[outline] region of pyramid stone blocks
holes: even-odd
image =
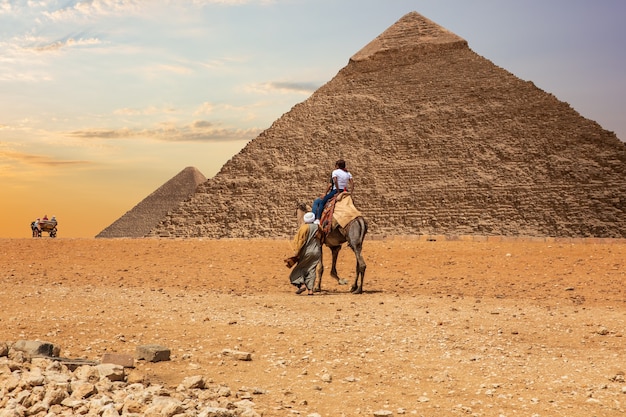
[[[369,222],[369,235],[473,235],[587,237],[626,237],[626,146],[614,134],[580,115],[566,103],[471,51],[466,41],[415,12],[409,13],[358,52],[338,74],[307,99],[282,116],[224,165],[217,175],[200,185],[194,195],[164,217],[147,235],[162,237],[257,238],[290,237],[296,226],[294,215],[297,202],[310,202],[323,192],[336,159],[344,158],[355,179],[354,201]]]

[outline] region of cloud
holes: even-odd
[[[62,39],[54,40],[50,40],[43,37],[31,35],[15,36],[7,41],[0,40],[0,50],[2,50],[2,54],[0,54],[0,81],[26,81],[31,82],[48,81],[54,78],[50,72],[49,61],[40,58],[48,54],[71,48],[83,48],[103,45],[102,41],[96,37],[73,37],[69,36]]]
[[[238,129],[218,126],[208,121],[202,120],[197,120],[188,125],[184,125],[180,126],[173,123],[161,123],[158,127],[151,129],[131,129],[127,128],[115,129],[87,129],[74,131],[67,133],[73,137],[83,139],[150,139],[168,142],[203,142],[226,141],[248,141],[257,136],[262,130],[258,128]]]
[[[253,120],[257,118],[256,110],[260,108],[267,107],[267,103],[260,102],[247,105],[238,106],[225,103],[215,104],[208,102],[204,102],[193,112],[193,116],[219,115],[224,118],[243,120]]]
[[[169,114],[176,113],[177,109],[169,107],[170,108],[159,108],[154,106],[150,106],[142,109],[130,108],[123,108],[115,110],[113,113],[117,115],[132,116],[152,115],[159,114]]]
[[[10,160],[33,166],[56,167],[60,166],[87,165],[92,163],[88,161],[74,160],[61,160],[49,156],[10,151],[0,151],[0,159]]]
[[[141,77],[151,79],[157,79],[161,77],[165,74],[167,77],[169,74],[186,75],[193,74],[194,70],[186,66],[181,65],[163,64],[157,64],[159,65],[150,64],[152,65],[135,68],[133,71],[141,75]]]
[[[127,128],[120,129],[88,129],[69,132],[69,135],[74,137],[81,138],[89,138],[112,139],[129,138],[141,136],[140,131],[136,130],[132,130]]]
[[[187,67],[180,65],[173,65],[161,64],[154,67],[153,67],[155,71],[153,72],[159,72],[157,71],[174,73],[176,74],[183,75],[189,74],[193,72],[193,70]]]
[[[284,94],[290,94],[294,93],[306,95],[310,95],[319,88],[318,84],[310,82],[269,82],[265,83],[249,85],[245,88],[247,91],[259,94],[267,94],[277,92]]]
[[[276,3],[276,0],[191,0],[191,3],[198,6],[203,6],[213,4],[223,5],[230,6],[237,6],[241,5],[257,3],[263,5],[271,5]]]
[[[4,14],[8,14],[12,12],[12,5],[10,1],[8,0],[3,0],[1,1],[0,2],[0,15]]]
[[[215,110],[215,106],[211,103],[207,102],[205,102],[200,105],[200,107],[192,114],[197,115],[206,115],[211,114]]]
[[[149,6],[150,2],[143,0],[86,0],[84,1],[72,2],[66,7],[50,11],[45,11],[43,15],[54,21],[71,20],[82,18],[94,18],[100,16],[139,14],[143,8]]]
[[[176,1],[158,0],[85,0],[83,1],[70,1],[68,5],[64,7],[50,11],[43,12],[44,16],[53,21],[62,21],[82,19],[91,19],[103,16],[112,16],[145,15],[148,11],[152,10],[156,7],[167,5],[185,6],[190,5],[198,7],[209,5],[237,6],[256,3],[262,5],[271,5],[275,3],[275,0],[180,0]],[[10,3],[7,7],[10,9]]]
[[[247,62],[249,59],[242,57],[224,57],[217,59],[213,59],[199,63],[200,66],[206,69],[210,70],[214,70],[226,68],[230,64],[234,63],[238,64]]]
[[[32,70],[27,72],[19,71],[12,71],[0,72],[0,81],[19,82],[34,82],[49,81],[53,79],[51,75],[44,73],[40,71],[34,71]]]
[[[102,43],[99,39],[95,38],[80,39],[68,38],[69,39],[55,41],[50,43],[34,46],[32,49],[38,52],[45,52],[56,51],[65,48],[79,47],[86,46],[100,45]]]
[[[206,121],[197,121],[192,124],[192,125],[193,128],[200,129],[210,128],[214,125],[210,122]]]

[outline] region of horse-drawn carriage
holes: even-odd
[[[56,237],[57,231],[57,222],[55,218],[49,220],[45,220],[35,221],[31,223],[32,235],[34,237],[42,237],[42,232],[47,232],[51,238]]]

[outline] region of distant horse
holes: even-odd
[[[349,246],[353,251],[356,257],[356,277],[350,291],[354,294],[361,294],[363,291],[363,281],[366,268],[366,264],[361,253],[363,241],[367,232],[367,222],[362,216],[358,216],[348,224],[345,228],[336,224],[332,226],[331,230],[324,238],[324,244],[331,249],[332,259],[331,276],[336,279],[339,285],[346,285],[347,281],[339,278],[336,267],[338,254],[343,244],[347,242]],[[323,264],[320,258],[317,273],[315,291],[320,293],[321,289],[321,283],[324,270]],[[304,214],[309,211],[309,207],[305,203],[300,203],[297,208],[297,214],[298,224],[302,224]]]

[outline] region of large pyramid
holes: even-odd
[[[409,13],[354,55],[333,79],[281,117],[223,166],[219,173],[198,187],[197,192],[171,212],[147,235],[166,237],[288,237],[296,227],[294,215],[297,202],[310,202],[323,191],[335,160],[344,157],[355,179],[354,200],[370,223],[370,234],[389,235],[427,234],[598,237],[626,237],[626,146],[612,133],[579,114],[565,102],[504,70],[472,51],[464,40],[417,13]]]
[[[119,238],[126,237],[130,238],[143,237],[161,220],[166,216],[169,211],[175,209],[180,203],[194,194],[198,185],[206,181],[205,177],[200,171],[193,167],[187,167],[148,196],[117,220],[98,234],[96,238]]]

